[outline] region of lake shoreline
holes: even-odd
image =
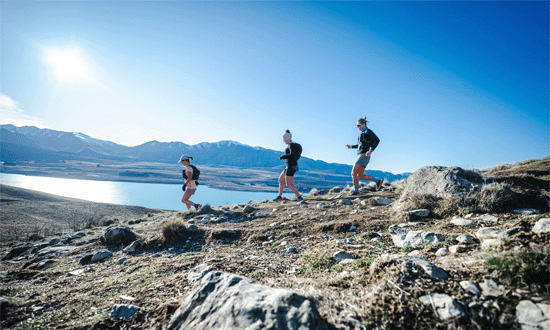
[[[28,163],[12,165],[0,165],[0,173],[53,178],[116,182],[168,184],[183,185],[183,179],[181,175],[182,166],[178,164],[150,163],[106,163],[68,161],[61,163]],[[278,179],[283,167],[266,169],[251,168],[222,167],[218,168],[206,165],[199,165],[201,171],[200,184],[210,188],[231,191],[256,192],[269,192],[274,193],[278,192]],[[336,186],[345,186],[350,184],[349,176],[318,172],[300,171],[294,181],[298,190],[303,193],[308,193],[312,188],[321,189],[330,189]]]

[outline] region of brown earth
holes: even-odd
[[[455,245],[457,236],[463,234],[474,235],[480,228],[458,227],[450,223],[451,217],[437,217],[432,215],[425,219],[416,219],[417,229],[443,234],[447,241],[438,245],[431,244],[415,250],[395,246],[388,231],[389,225],[402,223],[411,219],[391,213],[390,205],[378,205],[373,198],[378,196],[398,198],[395,188],[386,186],[381,192],[367,192],[358,197],[348,196],[349,192],[306,197],[304,204],[296,201],[249,203],[256,210],[252,213],[243,213],[244,204],[215,208],[210,212],[170,212],[142,209],[111,209],[110,219],[116,225],[128,226],[143,239],[144,247],[135,254],[125,254],[120,247],[108,248],[114,255],[103,262],[84,265],[78,263],[82,256],[106,248],[97,240],[105,231],[105,226],[96,226],[83,230],[86,236],[68,243],[76,247],[71,252],[54,258],[55,262],[43,270],[28,269],[34,256],[29,249],[16,258],[0,262],[1,296],[9,300],[0,317],[2,329],[159,329],[166,325],[171,316],[192,288],[187,279],[187,271],[202,263],[210,264],[213,268],[248,277],[270,286],[289,288],[314,299],[321,315],[335,329],[414,329],[520,329],[515,317],[515,307],[520,300],[549,301],[548,287],[527,287],[502,280],[506,292],[498,298],[486,299],[469,294],[462,289],[458,282],[466,280],[482,283],[486,275],[499,276],[487,270],[486,263],[489,258],[511,251],[549,250],[550,235],[524,232],[505,240],[500,247],[482,251],[478,241],[465,252],[438,258],[434,253],[440,248]],[[453,295],[468,316],[445,324],[439,321],[433,311],[419,303],[419,297],[433,292]],[[2,190],[2,204],[29,199],[29,204],[44,203],[41,207],[32,207],[28,219],[47,218],[47,214],[40,215],[40,209],[46,210],[47,203],[61,208],[60,214],[71,207],[83,208],[98,205],[35,193],[5,195]],[[446,281],[432,278],[417,269],[391,262],[373,266],[373,261],[382,254],[406,254],[411,252],[420,255],[445,270],[451,277]],[[531,216],[520,215],[509,210],[491,213],[501,220],[496,224],[484,224],[504,229],[519,226],[531,228],[538,219],[550,216],[546,207],[541,215]],[[130,321],[109,318],[112,305],[125,302],[142,308]],[[336,264],[332,257],[336,252],[345,250],[353,255],[356,261],[348,264]],[[3,242],[0,246],[0,255],[4,257],[15,247],[31,244],[23,241]],[[92,272],[74,276],[66,276],[70,271],[93,268]],[[186,230],[188,224],[195,224],[200,230],[196,232]],[[288,247],[295,247],[298,253],[280,253]],[[114,263],[122,256],[129,258],[121,265]],[[351,205],[342,205],[342,199],[350,199]],[[6,214],[24,214],[7,209]],[[130,296],[134,300],[126,301],[120,296]],[[347,238],[355,239],[350,243],[340,242]],[[31,243],[48,241],[52,236]],[[539,196],[548,193],[539,188]],[[169,233],[169,228],[176,228],[176,232]],[[350,232],[351,225],[358,229]],[[273,243],[266,243],[271,236]]]

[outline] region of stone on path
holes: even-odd
[[[422,231],[411,231],[407,229],[400,228],[396,225],[392,225],[389,229],[392,236],[392,239],[395,245],[399,247],[403,247],[407,246],[418,247],[426,244],[443,242],[445,241],[445,237],[441,235],[430,232]]]
[[[499,285],[498,280],[489,276],[485,276],[485,282],[479,284],[480,287],[482,291],[485,296],[494,297],[498,297],[503,295],[505,290],[505,286]]]
[[[451,321],[462,317],[466,315],[461,306],[450,296],[446,294],[432,293],[425,296],[419,298],[422,303],[432,309],[440,320],[444,322]]]
[[[320,316],[313,300],[289,290],[269,287],[244,277],[219,271],[206,271],[208,266],[200,265],[198,270],[191,270],[190,274],[196,283],[195,288],[182,303],[171,319],[166,330],[212,330],[249,329],[298,329],[302,330],[313,329],[328,330],[327,324]],[[200,273],[203,277],[197,277]]]
[[[100,261],[104,259],[108,258],[112,256],[112,254],[111,252],[106,250],[102,250],[95,253],[91,259],[91,262],[95,262]]]
[[[484,214],[477,218],[477,219],[481,221],[494,222],[498,222],[499,220],[499,218],[493,215],[489,214]]]
[[[468,292],[472,293],[476,295],[480,295],[481,293],[480,289],[478,287],[474,282],[470,281],[461,281],[460,284],[463,289]]]
[[[459,236],[455,239],[460,243],[465,244],[474,244],[475,242],[473,236],[466,234],[464,234]]]
[[[449,254],[450,253],[448,249],[445,247],[443,248],[438,249],[438,251],[434,254],[437,256],[445,256]]]
[[[461,226],[474,227],[478,224],[476,222],[471,220],[460,218],[453,218],[450,222],[456,226]]]
[[[333,260],[337,263],[343,262],[346,260],[354,260],[353,256],[349,253],[345,251],[339,251],[333,255]]]
[[[417,209],[419,210],[415,210],[409,211],[409,215],[410,214],[414,216],[419,217],[425,218],[423,217],[428,217],[430,213],[430,210],[426,209]]]
[[[378,205],[387,205],[393,203],[395,200],[391,198],[379,197],[378,196],[373,198]]]
[[[123,318],[129,320],[139,309],[140,311],[140,307],[132,305],[126,304],[115,304],[112,309],[110,316],[113,318]]]
[[[533,232],[538,233],[545,233],[550,232],[550,218],[542,218],[536,222],[532,230]]]
[[[539,303],[537,304],[529,300],[522,300],[516,307],[516,315],[518,322],[521,326],[522,330],[545,330],[550,329],[550,304]]]

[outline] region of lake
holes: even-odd
[[[76,198],[96,202],[126,205],[141,206],[149,208],[171,210],[188,210],[181,201],[183,193],[181,184],[165,184],[122,182],[100,181],[69,179],[0,173],[0,184],[8,185],[67,197]],[[258,201],[276,198],[277,192],[262,192],[232,191],[209,188],[203,185],[199,185],[196,193],[191,197],[191,201],[205,205],[210,204],[211,206],[226,205],[237,203],[245,203],[251,200]],[[294,198],[291,192],[287,197]]]

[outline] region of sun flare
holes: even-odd
[[[67,49],[45,48],[46,62],[50,64],[58,77],[64,80],[86,80],[90,78],[90,70],[81,52],[76,49]]]

